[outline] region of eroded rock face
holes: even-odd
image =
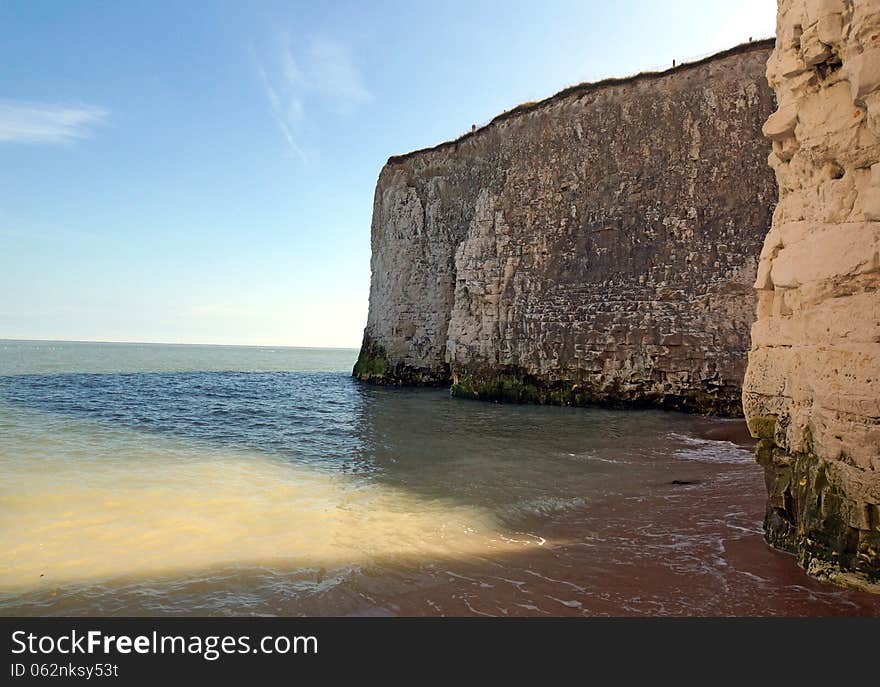
[[[453,394],[476,398],[570,404],[603,403],[664,406],[725,414],[741,414],[741,388],[756,302],[753,288],[760,245],[768,230],[777,192],[766,158],[771,146],[760,130],[776,103],[763,74],[773,42],[753,43],[668,72],[575,87],[543,102],[518,108],[458,141],[388,160],[380,175],[373,204],[371,305],[356,376],[375,383],[452,384]]]
[[[779,4],[776,47],[768,63],[767,76],[778,97],[778,110],[768,118],[763,131],[774,143],[769,160],[776,174],[781,196],[761,253],[756,284],[759,302],[743,396],[745,412],[752,434],[759,438],[758,461],[764,465],[769,495],[765,526],[768,542],[795,553],[810,573],[880,590],[880,270],[880,0],[782,0]]]

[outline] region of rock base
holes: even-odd
[[[359,356],[353,369],[353,376],[362,381],[377,385],[396,386],[448,386],[450,382],[449,367],[442,365],[426,368],[409,365],[404,362],[391,360],[382,345],[365,335]]]
[[[603,406],[621,408],[645,408],[649,407],[724,416],[742,416],[742,410],[739,387],[714,387],[699,391],[690,390],[686,393],[676,393],[676,389],[670,388],[667,392],[647,390],[637,385],[630,388],[617,384],[594,384],[568,379],[551,379],[535,376],[514,367],[482,374],[453,374],[451,393],[456,397],[495,402],[569,406]]]
[[[764,522],[765,538],[770,545],[795,555],[799,564],[812,576],[880,594],[880,506],[854,498],[852,486],[854,475],[847,474],[847,468],[838,461],[824,460],[812,454],[787,455],[779,449],[759,449],[759,461],[764,457],[765,478],[768,491],[768,502]]]

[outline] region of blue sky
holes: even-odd
[[[47,0],[0,1],[0,338],[27,338],[357,347],[368,311],[371,199],[378,173],[388,156],[447,140],[521,102],[543,98],[570,84],[667,66],[774,33],[776,3],[771,0],[702,0],[587,2],[229,2],[55,2]]]

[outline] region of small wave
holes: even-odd
[[[580,497],[573,497],[569,498],[553,496],[542,496],[522,501],[512,506],[512,509],[517,515],[546,516],[573,510],[585,507],[589,502],[588,498]]]
[[[666,437],[682,443],[688,447],[673,451],[673,457],[684,460],[714,463],[733,464],[751,464],[754,460],[752,451],[728,441],[722,441],[706,439],[670,432]]]
[[[587,452],[575,453],[568,452],[564,455],[568,457],[580,461],[599,462],[613,464],[628,464],[628,461],[610,458],[602,456],[596,451],[585,451]]]

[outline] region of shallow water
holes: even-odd
[[[579,614],[880,615],[880,599],[817,583],[803,575],[790,557],[768,549],[761,540],[762,477],[748,447],[702,438],[735,427],[735,423],[673,413],[499,405],[455,400],[446,391],[386,389],[364,386],[349,377],[356,350],[0,342],[0,614],[89,614],[404,614],[575,615]]]

